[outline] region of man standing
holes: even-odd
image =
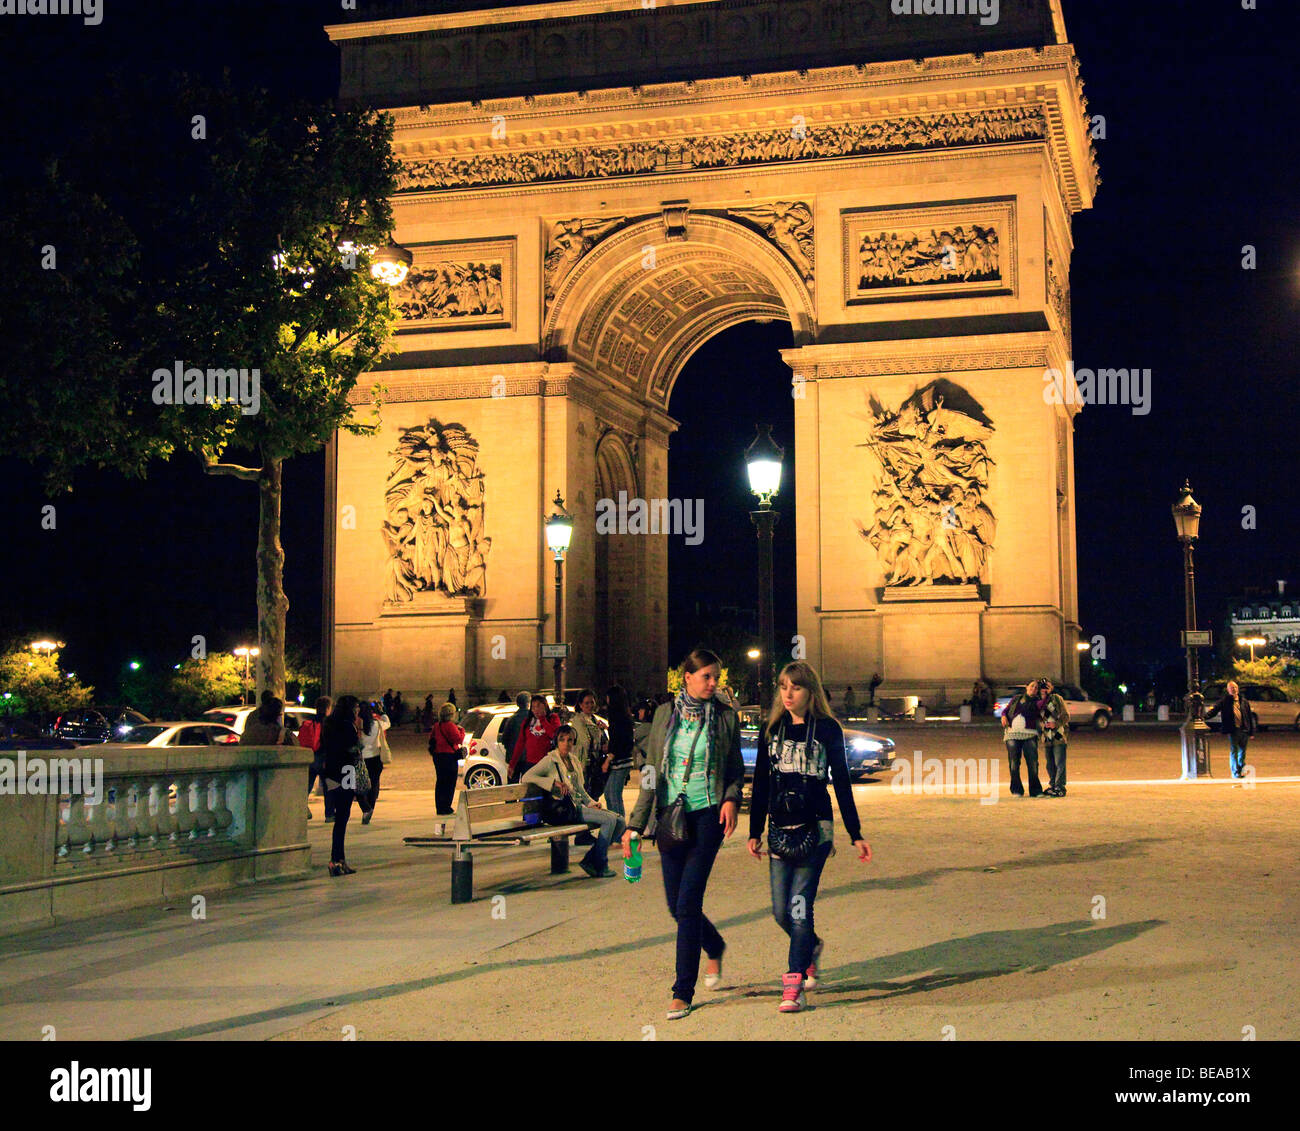
[[[1254,732],[1254,716],[1249,702],[1240,691],[1237,682],[1229,680],[1226,686],[1224,697],[1205,715],[1207,720],[1219,714],[1221,720],[1221,731],[1229,736],[1230,748],[1230,764],[1232,776],[1237,779],[1244,777],[1244,760],[1248,739]]]
[[[1041,715],[1042,740],[1044,747],[1048,785],[1044,792],[1045,797],[1066,797],[1066,762],[1069,720],[1068,708],[1062,696],[1055,692],[1053,681],[1043,676],[1039,681],[1040,691],[1047,692]]]
[[[529,715],[529,706],[531,699],[531,693],[522,690],[515,699],[517,710],[502,725],[500,729],[500,740],[505,751],[507,764],[510,763],[519,732]],[[511,783],[518,779],[512,772],[509,776]]]
[[[856,708],[856,695],[851,685],[846,687],[844,698],[844,715],[846,719],[851,719]]]

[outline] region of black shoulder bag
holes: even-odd
[[[547,793],[542,804],[542,819],[545,824],[553,826],[564,826],[584,823],[578,806],[571,794],[557,797],[552,793]],[[552,757],[559,763],[558,755],[552,750]],[[572,766],[562,767],[562,771],[566,768],[572,772]]]
[[[658,810],[655,838],[659,851],[671,850],[689,844],[691,838],[687,822],[686,799],[686,787],[692,773],[695,750],[706,724],[703,719],[691,746],[686,765],[681,791],[674,801],[662,807]]]
[[[789,863],[797,865],[806,862],[817,848],[819,837],[818,822],[812,818],[806,794],[806,780],[803,775],[789,775],[780,773],[771,741],[768,748],[773,791],[768,808],[769,823],[768,846],[772,854]],[[813,719],[809,717],[807,742],[812,741],[815,729]],[[785,729],[783,724],[776,741],[779,746],[783,741]],[[786,779],[798,778],[796,784]]]

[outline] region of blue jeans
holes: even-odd
[[[1244,762],[1249,735],[1244,732],[1229,732],[1230,756],[1230,765],[1232,776],[1236,778],[1242,777],[1244,773]]]
[[[770,883],[773,915],[777,923],[790,938],[789,955],[789,973],[805,974],[811,962],[816,942],[813,907],[821,874],[833,846],[828,842],[818,846],[807,861],[796,865],[770,855]]]
[[[1038,773],[1038,738],[1020,740],[1006,740],[1010,773],[1010,792],[1014,795],[1021,795],[1025,792],[1020,775],[1020,765],[1022,756],[1026,764],[1030,797],[1037,796],[1043,792]]]
[[[1050,787],[1064,792],[1066,788],[1066,776],[1067,742],[1046,742],[1044,746],[1046,769]]]
[[[610,811],[626,817],[623,799],[623,792],[631,773],[631,766],[621,769],[614,768],[610,770],[603,796],[605,807]]]
[[[609,846],[614,839],[621,837],[626,825],[622,817],[607,810],[583,805],[579,807],[582,821],[598,827],[594,830],[596,841],[582,861],[603,872],[607,864]]]
[[[669,912],[677,922],[676,959],[676,979],[672,988],[674,998],[691,1003],[699,971],[701,949],[712,959],[721,959],[726,943],[703,912],[703,899],[709,875],[723,838],[723,829],[719,822],[719,807],[710,807],[687,814],[689,842],[672,850],[661,852],[661,863]]]

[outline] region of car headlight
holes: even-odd
[[[885,748],[882,743],[878,741],[860,738],[856,738],[851,741],[850,746],[852,750],[862,753],[878,753]]]
[[[126,725],[117,727],[117,733],[121,735],[126,735],[132,728],[128,725]]]

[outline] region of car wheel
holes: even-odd
[[[1096,730],[1105,730],[1111,724],[1111,718],[1110,714],[1104,711],[1098,711],[1094,714],[1093,721],[1093,725]]]
[[[496,771],[487,766],[478,766],[469,770],[465,776],[465,789],[483,789],[495,787],[501,784]]]

